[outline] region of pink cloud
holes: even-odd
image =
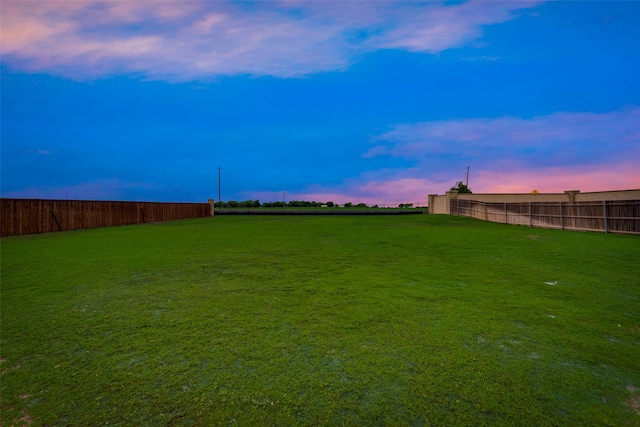
[[[634,160],[622,163],[605,164],[595,168],[581,166],[567,167],[535,167],[517,163],[503,164],[500,169],[472,168],[468,186],[476,193],[529,193],[535,189],[547,193],[561,192],[574,189],[586,192],[633,189],[640,189],[640,173]],[[401,203],[427,204],[429,194],[443,194],[459,181],[464,181],[465,177],[462,170],[458,173],[447,172],[436,174],[429,178],[415,176],[420,173],[415,169],[409,169],[386,176],[376,176],[379,172],[370,172],[361,176],[345,180],[342,184],[330,188],[322,185],[312,185],[300,190],[286,192],[286,200],[303,200],[324,202],[331,201],[340,204],[348,202],[383,206],[395,206]],[[246,194],[246,199],[258,199],[262,201],[281,201],[283,196],[282,192],[251,192]]]
[[[363,155],[367,157],[382,156],[400,157],[418,165],[415,170],[401,172],[406,177],[416,177],[416,170],[425,171],[438,186],[432,186],[429,192],[442,194],[458,181],[464,181],[466,165],[471,165],[470,188],[475,192],[529,192],[536,188],[542,192],[559,192],[570,189],[585,191],[601,191],[621,189],[640,188],[640,116],[640,107],[631,106],[620,110],[603,113],[582,113],[562,112],[526,119],[515,117],[462,119],[397,125],[393,130],[374,139],[375,146]]]
[[[440,7],[435,5],[411,10],[411,13],[403,14],[401,23],[398,22],[394,28],[383,35],[372,39],[371,43],[384,48],[397,48],[417,52],[437,53],[453,46],[459,46],[469,42],[482,34],[482,26],[504,22],[513,18],[515,11],[532,7],[540,3],[535,1],[507,2],[482,2],[470,1],[449,7]]]
[[[219,1],[166,2],[162,1],[130,2],[113,1],[23,2],[2,2],[2,49],[3,61],[18,69],[51,72],[77,78],[93,77],[125,71],[140,73],[148,77],[182,80],[229,74],[272,75],[282,77],[298,77],[317,72],[346,69],[358,54],[384,48],[391,48],[433,53],[465,44],[482,34],[482,26],[513,19],[517,10],[534,6],[535,2],[470,2],[459,5],[423,4],[407,2],[259,2],[246,5]],[[347,35],[355,30],[376,35],[362,40],[351,40]]]
[[[365,153],[365,157],[384,155],[419,160],[426,160],[435,154],[455,155],[480,162],[491,162],[497,152],[501,158],[526,163],[548,164],[560,161],[567,162],[567,166],[588,163],[598,163],[612,159],[640,158],[640,107],[630,107],[621,110],[604,113],[582,113],[562,112],[526,119],[517,117],[479,118],[397,125],[393,130],[374,139],[378,144]]]
[[[581,168],[517,168],[499,171],[485,170],[474,171],[469,182],[470,188],[476,193],[529,193],[535,189],[547,193],[561,192],[574,189],[586,192],[633,189],[640,189],[640,173],[635,163],[626,163],[596,170]],[[352,179],[333,191],[313,191],[309,191],[287,192],[286,200],[332,201],[341,204],[347,202],[395,206],[401,203],[427,204],[428,194],[443,194],[459,180],[453,176],[433,180],[422,178],[403,178],[398,176],[387,179],[371,180]],[[263,201],[275,201],[282,200],[282,193],[272,192],[253,193],[251,198],[257,198]]]
[[[626,162],[628,163],[605,165],[595,170],[583,167],[551,168],[545,169],[527,168],[498,171],[482,170],[476,173],[474,179],[469,183],[469,187],[475,192],[490,193],[528,193],[535,189],[545,193],[562,192],[566,190],[579,190],[583,192],[588,192],[633,189],[640,189],[640,172],[636,163]]]
[[[386,179],[373,179],[365,177],[360,177],[346,180],[343,184],[329,189],[323,186],[313,185],[298,191],[286,192],[286,200],[301,200],[325,202],[330,201],[340,204],[350,202],[355,204],[364,203],[368,205],[391,206],[396,206],[401,203],[413,203],[427,206],[429,190],[436,191],[447,184],[443,182],[436,182],[421,178],[402,177],[398,176]],[[247,193],[247,198],[256,199],[263,201],[281,201],[283,196],[282,192]]]

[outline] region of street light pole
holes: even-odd
[[[218,167],[218,202],[220,203],[220,207],[222,207],[221,198],[221,167]]]

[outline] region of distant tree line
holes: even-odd
[[[292,200],[288,202],[279,201],[277,202],[266,202],[262,203],[258,200],[253,200],[237,201],[232,200],[225,202],[215,202],[215,208],[271,208],[294,207],[298,208],[303,207],[337,207],[340,206],[331,201],[326,202],[306,201],[302,201]],[[350,202],[344,204],[344,208],[378,208],[378,205],[374,205],[370,206],[364,203],[354,204]],[[399,204],[399,208],[413,208],[413,203]]]
[[[292,200],[286,203],[284,202],[266,202],[261,206],[266,207],[321,207],[324,205],[331,207],[335,206],[333,202],[329,202],[325,203],[312,201],[302,201]]]

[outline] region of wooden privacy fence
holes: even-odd
[[[590,231],[598,231],[610,233],[640,234],[640,200],[583,202],[575,203],[555,202],[501,203],[469,200],[451,199],[451,213],[455,215],[471,217],[493,222],[498,222],[535,227]]]
[[[20,199],[4,199],[0,200],[0,236],[31,234],[89,228],[145,223],[204,217],[211,216],[210,203],[173,203],[151,202],[97,201]]]

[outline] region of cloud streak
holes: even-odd
[[[597,168],[575,166],[571,167],[555,167],[538,169],[530,168],[519,168],[501,171],[481,170],[476,173],[470,187],[476,192],[493,193],[528,193],[535,189],[544,192],[560,192],[577,189],[583,192],[604,191],[640,188],[640,174],[638,170],[636,161],[632,160],[623,163],[607,164]],[[471,185],[474,181],[478,184]]]
[[[398,125],[392,130],[375,138],[377,145],[365,153],[365,157],[384,155],[409,159],[429,164],[435,155],[455,157],[466,160],[478,159],[484,163],[494,164],[499,161],[537,166],[566,166],[603,163],[639,157],[640,145],[640,107],[630,107],[617,111],[602,113],[582,113],[562,112],[526,119],[515,117],[489,118],[477,118]]]
[[[535,189],[545,193],[561,193],[566,190],[579,190],[583,192],[604,191],[640,188],[640,173],[637,167],[637,161],[633,159],[622,163],[604,164],[597,168],[580,166],[560,167],[528,167],[524,165],[513,165],[497,170],[480,167],[472,170],[469,186],[476,193],[528,193]],[[432,176],[425,177],[416,170],[399,171],[391,176],[375,176],[371,173],[346,180],[340,185],[329,188],[313,185],[299,191],[287,192],[287,200],[300,200],[331,201],[342,204],[346,202],[393,206],[403,203],[426,205],[429,194],[443,194],[458,181],[464,180],[463,171],[443,173],[436,177]],[[265,201],[282,200],[282,192],[248,192],[247,198]]]
[[[155,190],[157,186],[153,184],[138,182],[125,182],[119,179],[110,179],[106,180],[98,180],[74,184],[31,187],[27,187],[18,191],[8,191],[2,193],[2,197],[11,198],[55,199],[90,200],[122,200],[122,197],[128,190],[135,189]]]
[[[453,5],[405,2],[307,2],[297,1],[236,3],[213,1],[170,2],[158,1],[134,2],[103,1],[3,1],[2,18],[2,61],[17,69],[33,72],[42,71],[82,79],[122,73],[131,73],[154,79],[188,80],[227,75],[246,74],[258,76],[297,77],[325,71],[345,70],[361,54],[381,49],[396,49],[433,54],[466,44],[482,35],[483,26],[504,22],[517,16],[518,11],[536,6],[536,2],[470,2]]]
[[[457,182],[464,179],[464,169],[471,164],[470,188],[476,193],[529,192],[535,189],[544,192],[560,192],[571,189],[578,189],[584,192],[640,188],[640,111],[640,107],[628,107],[621,110],[603,113],[586,113],[562,112],[526,119],[516,117],[478,118],[396,125],[392,130],[374,138],[376,145],[363,155],[368,158],[379,156],[397,157],[413,163],[413,167],[395,171],[374,171],[346,180],[338,188],[328,189],[312,185],[291,197],[309,200],[398,204],[420,202],[427,199],[427,194],[442,194]]]
[[[637,167],[640,162],[640,107],[631,106],[617,111],[602,113],[561,112],[527,119],[517,117],[477,118],[396,125],[392,130],[374,138],[375,146],[365,153],[365,157],[387,156],[400,158],[413,163],[415,167],[398,174],[405,177],[416,177],[417,171],[426,171],[433,180],[440,183],[440,188],[431,188],[430,192],[442,193],[457,181],[464,179],[463,168],[471,164],[473,178],[469,185],[475,192],[528,192],[536,188],[547,193],[576,188],[586,192],[640,187],[640,172]]]
[[[302,191],[286,192],[286,200],[303,200],[325,202],[331,201],[340,204],[350,202],[355,204],[364,203],[370,206],[376,204],[380,205],[393,206],[403,203],[412,203],[426,206],[428,199],[426,189],[441,187],[447,183],[433,181],[423,178],[400,177],[388,179],[369,179],[361,177],[347,180],[343,184],[336,187],[329,188],[317,185],[310,186]],[[265,201],[282,200],[283,192],[249,192],[246,198],[259,199]]]

